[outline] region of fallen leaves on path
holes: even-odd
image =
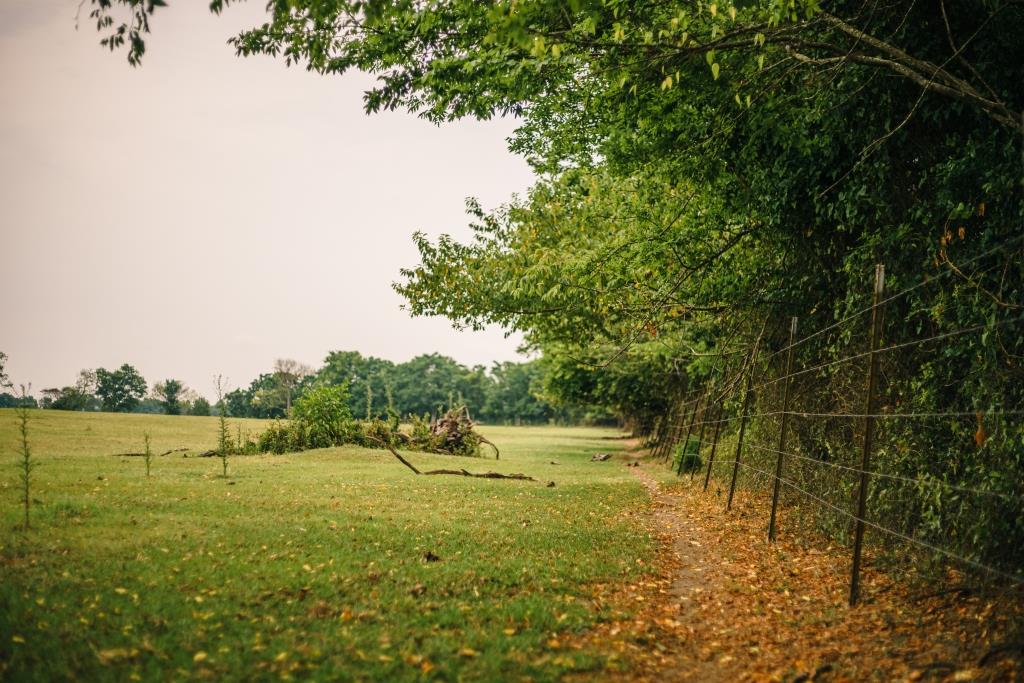
[[[662,487],[641,467],[633,470],[651,492],[652,506],[644,519],[661,544],[655,576],[627,588],[598,586],[594,601],[633,616],[610,621],[582,637],[580,644],[609,652],[609,678],[627,681],[1006,681],[1024,680],[1022,658],[1024,601],[1021,591],[987,594],[963,589],[963,577],[951,570],[946,585],[923,585],[888,575],[869,566],[862,572],[862,601],[856,608],[848,607],[849,550],[820,539],[790,538],[783,531],[776,543],[767,543],[765,503],[741,493],[728,513],[721,498],[684,482]]]

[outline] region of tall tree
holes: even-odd
[[[187,390],[186,386],[179,380],[171,379],[164,380],[166,381],[156,383],[153,387],[153,395],[162,403],[165,414],[172,415],[177,415],[181,414],[181,397]]]
[[[96,371],[97,388],[96,392],[102,402],[103,410],[111,412],[130,412],[146,394],[147,384],[139,372],[129,364],[125,363],[116,370],[110,371],[100,367]]]
[[[285,400],[285,413],[290,415],[293,395],[295,389],[303,379],[311,374],[311,368],[292,359],[277,359],[274,364],[273,376],[277,386]]]
[[[526,363],[517,363],[511,362],[495,363],[491,371],[493,381],[488,391],[482,417],[488,421],[494,422],[538,424],[547,422],[555,414],[551,405],[539,397],[543,373],[543,369],[538,360]]]
[[[386,398],[388,384],[395,370],[395,364],[390,361],[370,356],[366,357],[355,351],[332,351],[325,357],[323,366],[316,374],[316,382],[331,385],[340,385],[345,384],[348,388],[348,405],[352,415],[363,415],[366,407],[366,397],[371,394],[374,398],[373,407],[374,417],[382,418],[386,416]]]
[[[6,370],[7,355],[4,352],[0,351],[0,389],[12,388],[13,386],[8,377]]]

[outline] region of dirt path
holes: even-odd
[[[862,577],[865,598],[857,608],[847,607],[848,556],[846,548],[789,537],[782,531],[778,542],[769,545],[765,538],[765,502],[740,494],[727,514],[721,492],[713,484],[707,494],[685,477],[665,487],[646,471],[662,465],[644,460],[632,470],[650,493],[651,507],[644,520],[660,545],[654,577],[606,598],[631,611],[631,618],[607,623],[585,637],[586,643],[614,652],[613,659],[624,663],[601,676],[612,681],[1009,681],[1024,680],[1020,649],[999,647],[1021,641],[1012,623],[1023,624],[1021,593],[995,595],[943,590],[949,586],[930,584],[927,595],[873,569],[871,562]],[[950,574],[949,584],[962,585],[962,575]],[[783,515],[779,529],[789,528]]]
[[[662,553],[671,555],[667,558],[673,569],[663,599],[676,613],[672,619],[680,625],[669,624],[673,635],[669,639],[672,656],[664,659],[656,672],[657,678],[665,680],[733,681],[737,679],[738,672],[734,664],[735,658],[723,654],[716,660],[710,643],[703,644],[698,629],[703,619],[704,599],[712,596],[706,578],[709,559],[717,559],[717,554],[706,549],[707,541],[700,521],[694,518],[680,493],[666,492],[650,474],[639,466],[632,470],[647,489],[653,504],[653,525],[662,537]]]

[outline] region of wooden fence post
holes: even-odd
[[[880,303],[884,289],[885,269],[881,263],[876,266],[871,319],[869,364],[868,368],[867,391],[865,402],[865,420],[860,482],[858,496],[849,601],[850,606],[856,605],[859,595],[859,577],[866,513],[866,505],[869,482],[869,468],[873,445],[874,415],[876,411],[878,352],[884,308]]]
[[[776,520],[783,464],[789,413],[788,414],[789,405],[794,342],[797,328],[797,317],[793,316],[791,320],[790,331],[785,373],[785,379],[779,441],[775,474],[772,503],[768,533],[769,541],[775,541]]]

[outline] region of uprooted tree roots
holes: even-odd
[[[485,443],[495,450],[496,461],[501,458],[498,447],[473,429],[477,425],[471,417],[467,406],[458,406],[449,409],[443,414],[433,419],[413,417],[412,433],[408,437],[407,442],[418,450],[442,454],[471,456],[479,454],[479,444]]]

